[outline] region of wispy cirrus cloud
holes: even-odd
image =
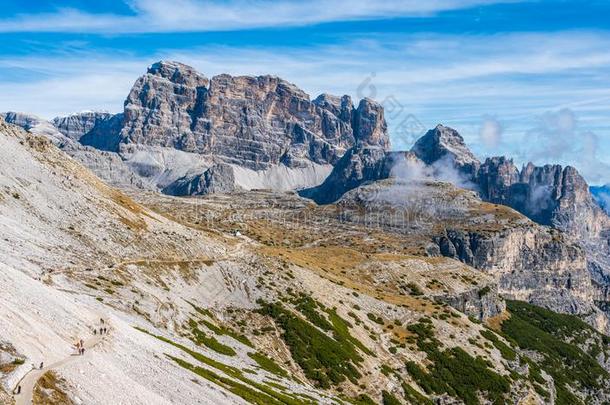
[[[503,122],[538,115],[550,110],[565,107],[601,114],[610,96],[610,86],[606,79],[610,71],[610,33],[562,32],[545,34],[513,34],[469,36],[431,35],[372,36],[336,44],[304,48],[276,47],[240,47],[211,45],[195,48],[158,50],[146,56],[138,56],[125,52],[86,51],[86,46],[55,54],[32,53],[26,56],[0,56],[0,109],[10,108],[11,103],[27,106],[28,100],[41,99],[40,88],[49,87],[49,93],[61,97],[61,83],[66,82],[66,89],[73,89],[71,105],[79,104],[84,108],[94,108],[100,104],[99,94],[116,94],[115,109],[120,109],[127,90],[148,65],[160,59],[171,59],[190,64],[209,76],[222,73],[251,75],[266,74],[277,75],[295,83],[313,95],[323,92],[352,95],[357,98],[359,85],[372,74],[377,98],[382,99],[391,95],[426,121],[431,115],[460,124],[479,121],[486,114],[496,117]],[[62,103],[41,101],[40,105],[47,105],[46,109],[35,111],[46,116],[69,108]],[[24,80],[1,79],[16,72],[23,72]],[[1,91],[10,85],[15,91]],[[498,48],[497,43],[508,44]]]
[[[331,22],[361,20],[381,18],[414,17],[430,16],[440,12],[500,3],[513,3],[521,0],[388,0],[381,2],[362,0],[313,0],[308,2],[288,0],[273,1],[269,0],[250,1],[240,0],[221,1],[205,0],[130,0],[126,2],[132,10],[132,14],[93,13],[73,8],[58,8],[55,12],[34,14],[23,13],[8,19],[0,20],[0,32],[37,32],[124,33],[197,32],[235,30],[270,27],[301,26]]]

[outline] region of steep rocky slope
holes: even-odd
[[[51,370],[59,383],[51,391],[76,403],[101,403],[113,398],[128,404],[210,403],[304,404],[315,403],[420,403],[460,401],[467,403],[602,403],[610,393],[602,359],[609,355],[602,336],[570,319],[559,318],[549,325],[538,322],[535,307],[505,306],[493,277],[452,258],[428,254],[440,249],[424,220],[412,235],[397,223],[372,225],[363,215],[362,192],[336,206],[316,206],[293,194],[260,191],[213,195],[206,199],[184,199],[132,190],[131,197],[109,187],[46,140],[0,122],[0,147],[5,153],[0,161],[0,281],[0,382],[9,394],[33,363],[64,364]],[[513,213],[474,213],[467,219],[487,228],[528,221]],[[71,355],[74,340],[91,337],[91,329],[100,326],[100,317],[110,329],[83,357]],[[440,191],[465,204],[477,198],[456,188]],[[530,336],[539,341],[542,335],[545,346],[529,346]],[[527,335],[519,334],[524,322],[529,327]],[[442,211],[463,210],[459,204]]]
[[[64,117],[57,117],[50,122],[63,134],[69,138],[83,145],[106,151],[117,151],[119,139],[119,135],[123,121],[123,114],[113,114],[98,112],[85,112],[74,114]]]
[[[488,158],[482,165],[477,161],[472,162],[472,154],[468,152],[462,138],[455,132],[447,130],[444,137],[438,137],[430,133],[426,134],[421,142],[438,145],[438,149],[446,150],[445,155],[450,156],[454,168],[459,175],[476,185],[483,199],[495,203],[510,206],[540,224],[550,226],[560,231],[573,243],[577,244],[584,250],[586,261],[593,287],[588,294],[593,296],[599,307],[608,313],[608,293],[610,277],[610,250],[608,241],[610,233],[610,217],[603,211],[595,200],[586,182],[576,169],[570,166],[550,165],[538,167],[530,163],[520,170],[514,165],[513,161],[504,157]],[[438,157],[439,153],[422,150],[418,155],[423,161],[434,162]],[[460,162],[469,162],[466,167]]]
[[[435,237],[442,255],[458,259],[479,269],[492,272],[498,279],[501,291],[508,296],[537,303],[561,312],[580,314],[601,330],[607,330],[609,317],[610,253],[609,247],[610,220],[594,200],[585,181],[574,168],[557,166],[536,167],[530,163],[520,171],[510,159],[503,157],[489,158],[482,165],[466,146],[464,140],[455,130],[440,125],[425,134],[409,152],[387,152],[376,149],[355,147],[347,153],[322,185],[302,191],[301,195],[322,204],[332,203],[343,197],[352,200],[356,197],[373,209],[378,205],[392,211],[409,206],[448,206],[446,198],[429,187],[417,186],[423,182],[446,181],[464,189],[474,190],[484,201],[511,207],[539,224],[553,227],[556,232],[531,223],[512,225],[485,234],[469,229],[477,223],[467,221],[452,225],[461,212],[450,210],[450,215],[440,216],[433,222],[445,228]],[[383,183],[384,179],[392,179],[390,186]],[[465,205],[476,206],[481,204],[471,201]],[[605,316],[600,315],[600,309],[607,312]],[[381,197],[386,203],[379,205]]]
[[[406,181],[395,178],[362,186],[345,195],[338,203],[342,208],[349,208],[355,218],[384,226],[400,234],[404,244],[406,240],[414,240],[427,255],[451,257],[492,275],[498,282],[500,292],[503,296],[530,302],[561,312],[579,315],[601,330],[608,331],[608,319],[596,306],[597,295],[591,275],[587,267],[587,258],[584,250],[559,231],[538,225],[510,208],[481,201],[475,193],[459,189],[447,183]],[[358,206],[364,211],[356,215]]]
[[[387,198],[397,196],[400,188],[392,187],[371,191],[376,183],[350,193],[336,205],[315,206],[293,194],[263,192],[239,192],[228,195],[213,195],[203,199],[178,200],[153,194],[138,195],[138,199],[160,212],[173,213],[190,224],[244,235],[256,241],[258,250],[269,259],[278,258],[282,267],[293,269],[297,279],[305,271],[317,275],[310,282],[319,285],[324,279],[333,282],[331,290],[317,289],[314,298],[320,305],[287,295],[282,305],[292,306],[316,325],[324,325],[333,297],[339,300],[338,313],[342,313],[344,303],[356,297],[357,303],[348,304],[346,320],[355,321],[353,332],[367,348],[376,347],[386,340],[384,332],[377,341],[371,336],[358,334],[358,327],[365,323],[368,334],[382,324],[387,332],[388,320],[404,312],[393,312],[392,304],[411,311],[428,313],[419,298],[431,297],[436,303],[445,303],[475,318],[483,319],[499,333],[511,335],[525,351],[536,358],[527,368],[537,371],[542,365],[544,377],[536,377],[543,385],[533,382],[535,394],[518,394],[517,402],[552,403],[589,401],[597,404],[607,397],[607,388],[596,383],[583,391],[563,388],[562,375],[566,370],[555,362],[565,358],[560,353],[573,338],[582,343],[583,359],[577,361],[578,374],[589,367],[596,376],[594,380],[605,374],[607,339],[575,317],[558,317],[553,325],[543,325],[531,317],[541,308],[527,306],[527,313],[523,314],[519,302],[510,306],[521,315],[512,317],[498,298],[498,292],[507,281],[526,283],[531,279],[529,294],[520,286],[518,299],[534,299],[537,293],[543,300],[564,290],[564,299],[573,301],[583,311],[591,310],[591,302],[580,295],[589,279],[577,279],[586,269],[522,269],[502,280],[498,289],[493,268],[479,273],[471,267],[441,255],[437,236],[444,234],[444,225],[465,229],[489,240],[507,228],[522,226],[525,233],[530,226],[533,232],[538,226],[513,210],[481,202],[475,195],[445,184],[422,184],[421,188],[405,190],[417,194],[400,212],[382,208]],[[426,342],[442,347],[457,338],[465,349],[477,339],[465,341],[444,325],[426,326],[425,315],[419,322],[411,318],[405,330],[413,335],[412,345],[402,346],[400,321],[388,326],[395,334],[390,339],[388,364],[381,369],[399,378],[414,379],[414,384],[428,394],[456,390],[451,395],[469,403],[478,403],[467,396],[468,389],[459,394],[461,382],[450,381],[451,388],[444,388],[438,377],[451,378],[455,371],[466,377],[476,373],[478,381],[485,371],[457,371],[451,363],[459,358],[466,368],[469,358],[447,351],[434,352]],[[362,298],[372,296],[388,305],[387,311],[377,318]],[[429,378],[410,362],[413,350],[428,358]],[[282,310],[276,304],[266,307],[265,312],[286,328]],[[424,398],[408,395],[412,392],[407,385],[402,392],[390,391],[398,398],[404,395],[407,403],[427,403]],[[441,194],[447,203],[431,205],[434,198],[421,201],[419,195]],[[529,347],[530,338],[552,343],[552,347]],[[556,388],[544,382],[552,372],[559,383]],[[300,341],[289,328],[286,341]],[[433,365],[446,361],[447,368],[443,373]],[[548,249],[549,240],[531,248]],[[434,322],[445,319],[443,314],[431,315]],[[575,279],[573,289],[565,284],[569,278]],[[513,358],[509,349],[506,345],[503,355]],[[407,360],[403,367],[396,363],[396,359]],[[307,281],[295,293],[312,285]],[[481,335],[494,339],[485,329]],[[536,361],[546,358],[552,359],[550,363]],[[539,372],[532,370],[531,379]],[[501,266],[496,273],[505,273]],[[523,336],[517,332],[528,329]]]
[[[88,359],[81,361],[75,360],[58,370],[71,388],[70,397],[78,403],[100,403],[117,396],[125,403],[196,403],[203,395],[206,403],[224,402],[241,403],[235,380],[258,393],[261,389],[275,392],[273,388],[254,388],[266,375],[264,369],[250,378],[230,376],[220,385],[205,379],[192,383],[193,373],[167,357],[189,360],[189,352],[147,336],[133,326],[169,336],[176,342],[224,364],[235,364],[242,368],[259,366],[248,354],[252,349],[236,340],[225,342],[226,347],[235,347],[235,355],[224,358],[205,346],[201,348],[183,337],[193,308],[187,301],[207,307],[215,295],[225,294],[229,276],[224,269],[230,261],[235,272],[244,272],[238,252],[232,260],[230,246],[142,207],[120,192],[110,188],[43,138],[29,135],[0,121],[0,143],[3,153],[0,181],[0,258],[0,279],[3,287],[0,292],[0,341],[8,342],[21,360],[8,370],[2,365],[1,381],[7,392],[12,392],[20,378],[28,372],[32,363],[50,364],[71,358],[72,345],[75,340],[92,336],[92,328],[99,326],[99,319],[104,318],[111,331],[98,348],[92,349]],[[296,383],[286,382],[291,392],[317,394],[307,387],[298,388]],[[202,278],[209,280],[203,287],[196,287]],[[219,362],[214,372],[224,375]]]
[[[378,179],[388,178],[394,164],[394,160],[388,157],[390,153],[382,148],[358,145],[347,152],[337,163],[330,174],[321,185],[300,191],[300,195],[312,199],[319,204],[328,204],[336,201],[348,191],[353,189],[369,181],[374,181]]]

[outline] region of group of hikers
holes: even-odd
[[[105,334],[107,334],[108,331],[106,327],[104,326],[99,328],[99,332],[100,335]],[[98,331],[97,327],[96,329],[95,327],[93,330],[94,335],[97,335]],[[103,326],[105,323],[103,318],[100,318],[100,322]]]
[[[100,323],[105,326],[93,329],[93,333],[95,336],[99,332],[100,335],[104,335],[108,333],[108,329],[105,325],[105,322],[103,318],[100,318]],[[75,343],[74,347],[79,355],[84,355],[85,353],[84,339],[80,339]],[[13,392],[16,395],[20,395],[22,388],[19,383]],[[44,367],[44,362],[40,362],[39,368],[41,371]],[[32,365],[32,369],[35,369],[35,365]]]
[[[81,338],[80,340],[76,342],[75,347],[78,353],[78,355],[84,355],[85,351],[84,342]]]

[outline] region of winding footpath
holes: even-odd
[[[48,371],[55,370],[60,368],[65,365],[87,356],[89,350],[96,346],[107,336],[110,331],[110,327],[106,335],[95,335],[84,341],[85,353],[84,355],[73,354],[59,361],[42,368],[43,369],[33,369],[26,374],[19,382],[17,386],[21,385],[21,393],[18,395],[14,395],[16,405],[31,405],[33,400],[33,394],[37,381]]]

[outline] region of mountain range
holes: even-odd
[[[610,227],[607,187],[590,187],[575,167],[517,165],[507,156],[478,160],[455,129],[440,125],[426,132],[409,151],[392,151],[383,107],[373,100],[323,94],[313,99],[294,85],[274,76],[205,76],[183,63],[163,61],[153,64],[128,93],[122,113],[84,112],[48,121],[25,113],[1,113],[0,214],[3,291],[0,295],[0,343],[0,399],[11,404],[10,392],[30,375],[29,364],[44,360],[50,364],[69,357],[69,342],[90,331],[104,317],[112,331],[91,353],[95,361],[88,367],[76,361],[65,369],[53,368],[32,389],[34,402],[97,403],[120,392],[124,403],[384,403],[442,404],[515,403],[607,403],[610,399]]]

